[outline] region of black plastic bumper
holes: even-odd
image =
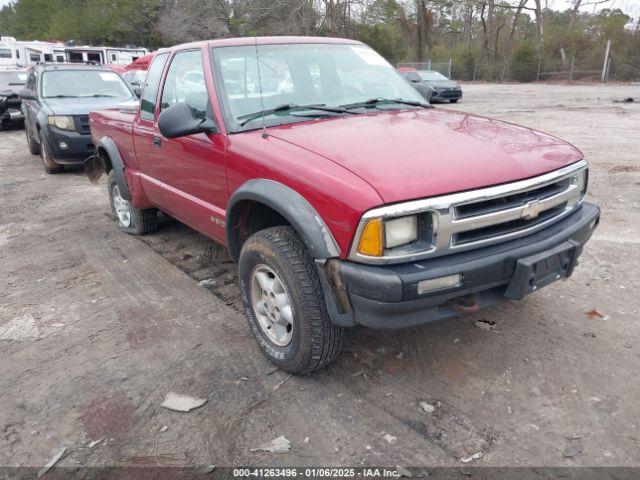
[[[48,125],[43,129],[45,140],[49,146],[49,150],[56,163],[70,165],[82,165],[86,159],[95,153],[95,149],[90,134],[82,134],[75,131],[62,130]],[[60,148],[60,142],[66,142],[68,146],[67,150]]]
[[[385,266],[370,266],[342,260],[332,274],[322,279],[325,286],[328,278],[337,297],[342,299],[343,313],[329,311],[332,319],[342,325],[362,324],[374,328],[388,329],[409,327],[473,311],[506,299],[518,299],[560,278],[570,276],[585,243],[591,236],[599,221],[599,208],[591,204],[584,204],[567,217],[541,231],[519,239],[480,249],[411,263]],[[462,283],[457,287],[419,295],[417,285],[421,281],[455,274],[462,274]]]
[[[432,93],[431,100],[436,101],[443,101],[458,100],[462,98],[462,90],[456,90],[454,91],[435,91]]]

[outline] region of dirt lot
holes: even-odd
[[[348,332],[346,351],[332,368],[300,379],[275,370],[260,354],[241,311],[234,266],[222,249],[174,221],[165,220],[158,233],[140,239],[120,233],[110,217],[104,179],[95,187],[79,172],[46,176],[37,157],[28,154],[23,131],[0,132],[0,466],[41,466],[64,446],[68,452],[59,465],[396,465],[415,466],[460,465],[461,458],[482,452],[472,464],[487,466],[541,465],[558,466],[640,465],[640,297],[635,293],[640,287],[640,104],[612,103],[612,99],[640,95],[640,86],[474,86],[465,86],[463,102],[450,108],[489,115],[548,131],[579,145],[591,163],[591,200],[603,208],[602,222],[573,277],[541,291],[521,303],[509,302],[472,315],[398,332],[380,332],[359,328]],[[175,413],[159,407],[169,390],[207,398],[207,405],[190,413]],[[272,454],[250,450],[283,434],[292,442],[290,453]],[[473,324],[482,319],[495,321],[495,331],[484,331]],[[420,401],[436,407],[431,414],[420,410]]]

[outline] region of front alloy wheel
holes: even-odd
[[[276,273],[268,265],[260,264],[253,269],[251,277],[251,300],[253,309],[256,313],[258,324],[264,334],[276,345],[283,347],[291,342],[293,331],[293,313],[290,298],[282,282]]]
[[[113,184],[112,196],[114,209],[121,225],[125,228],[129,228],[131,225],[131,204],[121,196],[118,184]]]

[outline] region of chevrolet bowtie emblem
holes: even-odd
[[[521,214],[521,218],[529,220],[537,218],[543,210],[543,205],[537,200],[529,202],[523,207]]]

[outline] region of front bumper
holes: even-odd
[[[341,325],[360,324],[374,328],[387,329],[410,327],[477,310],[505,299],[520,299],[525,295],[560,278],[570,276],[584,245],[598,224],[600,213],[598,207],[584,202],[574,213],[543,230],[528,236],[486,248],[411,263],[385,266],[369,266],[341,260],[330,274],[323,276],[323,285],[330,286],[342,307],[329,312],[333,321]],[[457,287],[419,295],[417,286],[420,281],[456,274],[462,274],[462,283]],[[535,274],[540,278],[533,279],[534,272],[548,266],[550,271]],[[554,265],[557,259],[562,265]]]
[[[86,159],[95,153],[95,147],[92,141],[90,134],[82,134],[75,131],[62,130],[47,124],[42,130],[50,152],[56,163],[70,165],[78,165],[83,164]],[[69,148],[65,149],[60,147],[60,142],[66,142]]]
[[[431,98],[432,101],[443,101],[458,100],[462,98],[462,92],[460,88],[455,90],[449,90],[433,91]]]

